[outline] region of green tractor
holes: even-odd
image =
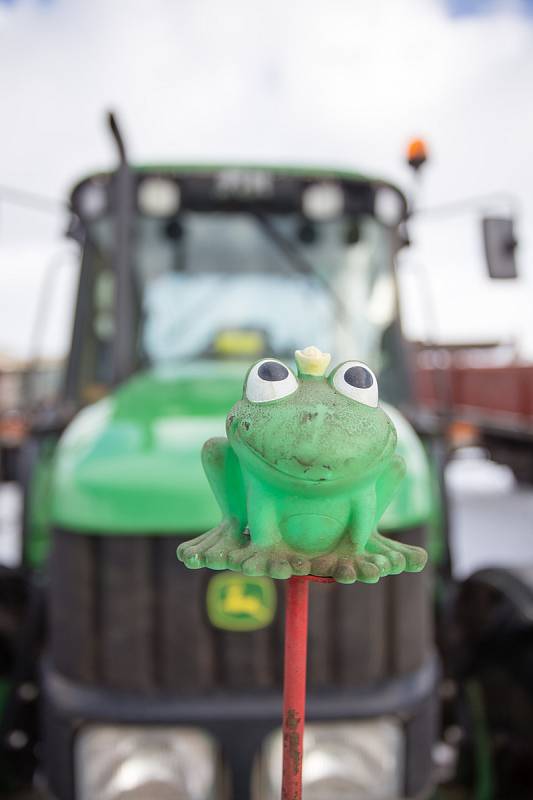
[[[406,241],[407,202],[401,191],[386,181],[334,170],[257,166],[130,166],[116,122],[111,123],[121,158],[117,171],[92,175],[78,183],[70,196],[71,233],[81,244],[82,259],[72,341],[61,394],[54,405],[36,411],[20,459],[24,498],[23,565],[0,576],[0,601],[11,624],[1,629],[0,717],[1,777],[6,790],[38,780],[56,800],[272,799],[279,796],[283,610],[282,582],[227,573],[189,572],[175,559],[178,543],[217,524],[218,512],[200,463],[202,442],[224,431],[225,416],[241,393],[248,364],[268,354],[291,360],[295,349],[312,343],[332,352],[334,363],[353,356],[372,366],[399,433],[399,451],[407,463],[407,478],[382,523],[387,535],[413,545],[430,545],[434,565],[421,576],[405,574],[372,586],[312,585],[310,598],[309,691],[304,788],[306,798],[425,798],[433,791],[432,749],[437,737],[438,671],[434,627],[435,575],[446,571],[439,491],[425,448],[407,418],[412,405],[408,355],[400,321],[394,258]]]

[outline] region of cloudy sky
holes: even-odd
[[[512,284],[490,283],[484,276],[479,237],[479,210],[419,220],[413,231],[415,244],[401,268],[407,331],[413,335],[445,339],[503,339],[519,341],[524,353],[533,355],[533,326],[530,310],[533,292],[533,18],[526,14],[527,3],[486,3],[476,0],[244,0],[0,0],[0,183],[61,199],[79,175],[113,164],[114,154],[103,122],[105,109],[115,108],[125,129],[134,161],[259,161],[346,166],[392,178],[409,190],[411,178],[402,160],[405,143],[414,134],[425,136],[432,152],[420,189],[420,204],[432,206],[481,195],[481,210],[506,210],[508,203],[487,197],[501,191],[510,195],[519,215],[521,281]],[[65,218],[15,208],[3,200],[0,190],[0,350],[24,356],[29,352],[37,299],[46,270],[56,274],[43,350],[58,351],[64,343],[65,312],[74,274],[72,250],[61,239]],[[456,13],[465,7],[485,9],[485,13]]]

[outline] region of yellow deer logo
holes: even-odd
[[[222,573],[213,577],[209,582],[207,592],[207,610],[209,619],[214,626],[226,630],[240,631],[255,630],[265,627],[271,623],[275,614],[277,597],[273,582],[270,578],[246,576]]]

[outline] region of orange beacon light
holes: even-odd
[[[428,151],[426,143],[420,138],[412,138],[408,144],[406,154],[408,164],[417,172],[423,164],[425,164],[428,158]]]

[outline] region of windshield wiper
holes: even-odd
[[[331,284],[317,269],[313,263],[302,254],[294,242],[279,232],[269,219],[259,211],[250,211],[252,215],[256,220],[263,231],[285,257],[286,261],[293,271],[302,275],[314,277],[326,291],[332,300],[338,320],[348,329],[350,316],[347,308]]]

